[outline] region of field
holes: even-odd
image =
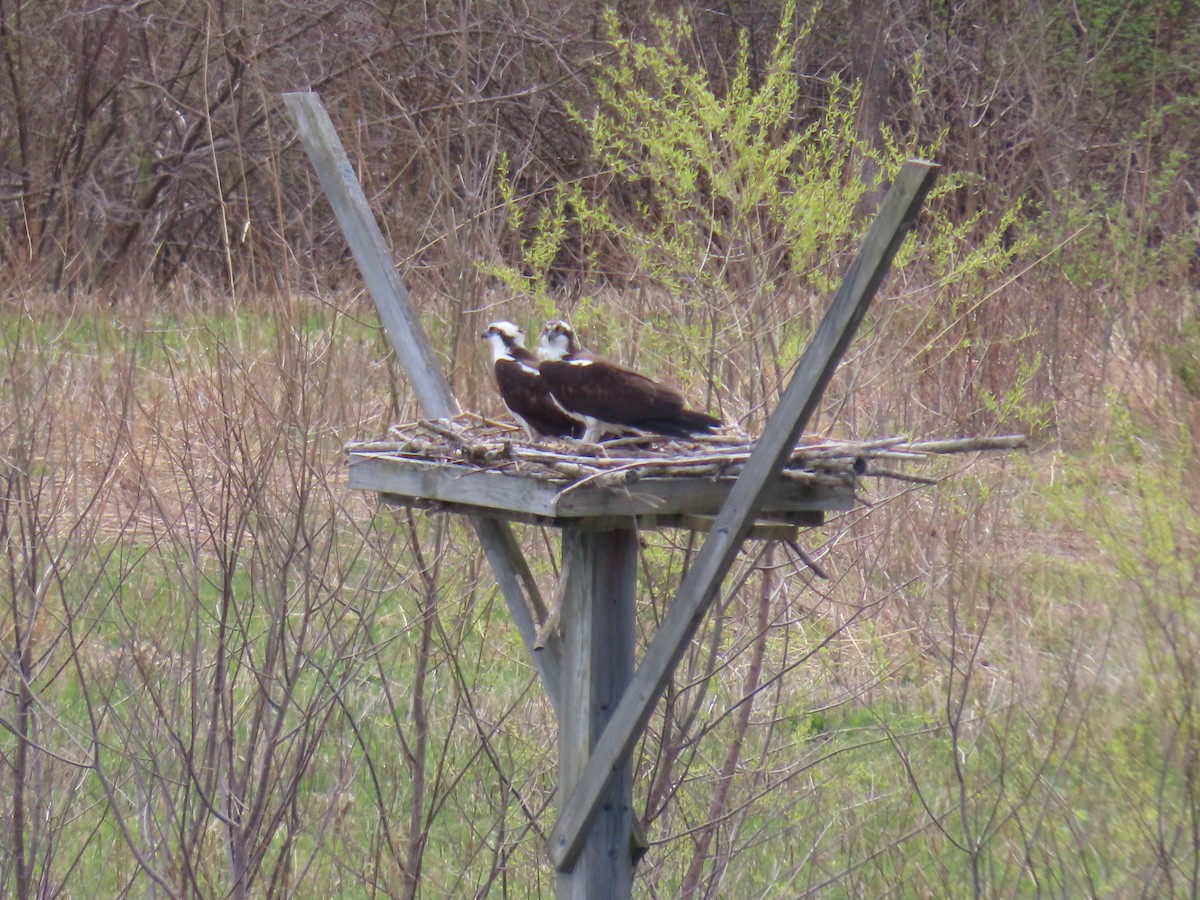
[[[320,90],[454,390],[467,410],[502,419],[480,330],[503,317],[535,334],[547,317],[569,317],[589,348],[680,386],[691,404],[757,435],[840,280],[887,183],[909,156],[938,161],[938,184],[807,431],[841,439],[1028,435],[1028,449],[909,465],[933,483],[864,478],[861,505],[788,543],[748,542],[635,750],[635,807],[650,842],[634,888],[643,897],[1194,897],[1200,894],[1200,283],[1198,22],[1189,2],[690,4],[663,18],[657,4],[312,2],[95,4],[42,0],[0,6],[0,828],[0,891],[15,897],[535,897],[555,892],[544,844],[555,815],[556,722],[471,531],[451,516],[388,508],[346,486],[345,444],[378,438],[420,413],[280,100],[282,91]],[[669,529],[639,535],[639,643],[651,636],[700,538]],[[544,596],[557,590],[559,535],[526,525],[516,529]]]
[[[453,518],[389,510],[345,489],[341,446],[415,414],[405,388],[386,361],[385,341],[363,297],[287,297],[234,305],[209,296],[169,313],[151,303],[73,305],[31,295],[4,316],[2,568],[11,610],[4,628],[5,729],[0,744],[11,786],[4,866],[24,858],[44,894],[154,895],[385,894],[530,896],[553,890],[541,847],[552,820],[555,752],[552,717],[471,535]],[[1072,383],[1107,382],[1090,404],[1025,395],[1012,413],[1073,422],[1053,441],[1042,426],[1029,453],[934,464],[937,486],[865,485],[870,505],[801,536],[829,579],[816,579],[786,545],[751,544],[684,662],[637,755],[637,805],[652,842],[637,882],[647,897],[736,890],[739,896],[1190,895],[1200,866],[1196,652],[1197,519],[1187,394],[1140,403],[1163,372],[1116,352],[1080,355]],[[885,437],[937,373],[892,378],[896,316],[882,312],[834,383],[819,431]],[[646,534],[638,621],[651,630],[695,542],[685,532]],[[483,348],[470,348],[456,367],[459,393],[495,414]],[[556,536],[531,527],[520,532],[548,593],[553,592]],[[949,434],[961,409],[944,408],[924,422],[927,433]]]

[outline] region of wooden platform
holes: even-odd
[[[681,527],[703,530],[720,509],[750,452],[742,440],[609,442],[598,454],[595,448],[562,442],[535,444],[524,441],[523,434],[463,417],[454,422],[420,422],[394,428],[392,440],[349,445],[349,487],[380,492],[389,502],[540,524],[600,528],[636,517],[640,528]],[[821,525],[826,512],[853,508],[855,476],[852,462],[827,464],[821,471],[799,463],[784,472],[759,516],[761,527]]]
[[[628,439],[606,443],[602,449],[570,442],[529,443],[522,433],[469,414],[452,420],[420,421],[392,428],[388,439],[349,445],[349,487],[380,493],[387,502],[538,524],[601,528],[636,517],[639,528],[679,527],[707,531],[754,447],[744,436],[720,436],[694,441]],[[828,512],[853,509],[859,479],[867,474],[922,482],[930,479],[900,473],[891,468],[898,461],[924,459],[929,453],[984,449],[978,439],[916,443],[900,437],[864,442],[802,439],[765,501],[756,522],[759,537],[781,537],[778,527],[820,526]],[[1012,438],[990,439],[1008,446]]]

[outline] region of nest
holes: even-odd
[[[349,444],[348,452],[461,467],[466,471],[488,471],[529,477],[555,484],[562,491],[584,486],[617,487],[648,478],[734,478],[741,473],[755,446],[746,434],[716,434],[683,441],[643,435],[626,437],[595,445],[566,440],[530,443],[521,430],[468,412],[452,419],[422,420],[390,427],[388,439]],[[901,471],[898,465],[924,461],[937,455],[1016,449],[1025,445],[1024,435],[1004,436],[915,441],[902,436],[865,441],[850,441],[801,437],[784,467],[782,478],[816,484],[852,484],[863,475],[924,484],[937,483],[936,479]]]

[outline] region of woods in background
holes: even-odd
[[[106,291],[195,277],[229,286],[334,285],[349,274],[342,243],[281,113],[280,91],[320,90],[400,253],[438,288],[454,281],[468,247],[474,257],[506,256],[495,189],[495,164],[502,153],[533,195],[554,181],[607,176],[588,151],[572,108],[587,113],[596,103],[594,78],[611,51],[603,4],[592,2],[462,3],[458,6],[337,0],[259,4],[219,2],[92,3],[0,2],[0,254],[9,284]],[[880,150],[886,132],[903,141],[937,146],[937,161],[972,178],[972,189],[955,195],[953,213],[960,221],[997,216],[1022,197],[1039,230],[1052,237],[1089,218],[1108,219],[1133,252],[1151,252],[1191,233],[1192,247],[1175,255],[1174,274],[1194,263],[1200,91],[1193,64],[1200,51],[1200,12],[1194,2],[1087,0],[1072,4],[832,0],[816,6],[802,3],[789,27],[796,36],[794,122],[798,131],[821,117],[837,82],[862,86],[857,112],[860,138]],[[720,93],[728,89],[741,46],[752,79],[764,78],[786,5],[776,2],[682,5],[691,35],[683,53]],[[616,3],[620,32],[637,40],[652,36],[654,15],[675,16],[676,5]],[[587,260],[565,255],[557,264],[588,278]],[[637,208],[636,189],[616,184],[631,213]],[[872,186],[879,173],[868,159],[861,174]]]

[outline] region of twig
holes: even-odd
[[[1025,448],[1029,442],[1026,435],[1008,435],[1007,436],[981,437],[914,442],[908,445],[908,449],[919,452],[931,454],[941,454],[984,451],[991,450],[1012,450]]]
[[[899,481],[929,485],[936,485],[940,483],[941,479],[900,472],[894,470],[878,468],[870,468],[866,474],[872,477],[887,478]]]
[[[755,445],[746,435],[705,435],[686,441],[664,441],[641,434],[591,446],[567,440],[550,444],[527,442],[514,427],[469,412],[444,420],[423,420],[389,428],[389,439],[347,445],[348,453],[396,457],[462,467],[465,471],[487,469],[564,484],[561,494],[583,487],[623,487],[642,478],[733,478],[740,474]],[[1026,446],[1026,437],[1017,435],[915,441],[902,435],[863,441],[803,438],[796,446],[780,477],[801,483],[842,485],[867,471],[876,477],[920,484],[938,484],[937,478],[911,474],[876,463],[918,463],[940,454],[1014,450]]]
[[[829,580],[829,576],[795,540],[789,540],[785,543],[815,575],[824,580]]]

